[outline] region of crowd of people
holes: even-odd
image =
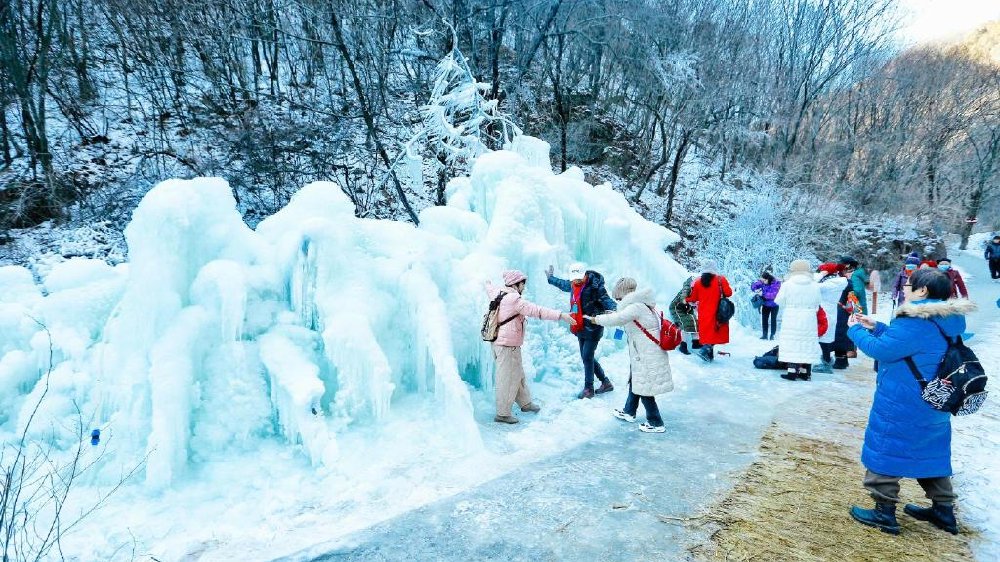
[[[859,350],[876,361],[877,382],[861,459],[867,471],[862,482],[875,501],[875,509],[850,508],[850,515],[859,522],[893,534],[900,531],[895,515],[901,478],[916,478],[932,502],[931,508],[907,504],[904,512],[954,534],[958,531],[953,509],[955,497],[950,478],[950,413],[931,408],[921,397],[921,386],[932,380],[951,338],[964,333],[965,315],[974,310],[964,280],[948,258],[923,259],[915,251],[906,257],[892,287],[893,320],[887,325],[870,317],[866,292],[872,288],[870,276],[856,259],[848,256],[813,267],[805,259],[791,262],[783,279],[766,270],[749,287],[753,295],[751,304],[760,310],[761,340],[777,340],[767,366],[786,371],[779,376],[790,381],[812,381],[812,375],[846,369]],[[618,327],[626,333],[629,358],[628,390],[624,406],[611,412],[617,419],[635,423],[640,402],[647,418],[638,428],[646,433],[664,433],[664,423],[655,397],[673,390],[669,353],[660,343],[663,314],[656,308],[653,290],[626,276],[617,281],[609,296],[603,275],[577,262],[568,269],[566,278],[557,277],[551,265],[545,270],[548,284],[569,294],[569,313],[530,304],[522,295],[528,278],[520,271],[504,271],[504,287],[486,286],[491,299],[500,299],[497,318],[502,318],[493,348],[496,365],[496,422],[518,424],[511,407],[516,403],[523,412],[539,412],[527,386],[521,358],[525,318],[566,322],[578,340],[584,385],[577,398],[586,399],[615,389],[594,353],[606,327]],[[717,357],[716,347],[730,342],[729,324],[719,313],[734,290],[713,260],[704,260],[697,275],[689,276],[668,306],[667,315],[682,336],[676,350],[710,363]],[[995,236],[985,251],[993,279],[1000,280],[1000,236]],[[913,376],[924,378],[918,386]]]

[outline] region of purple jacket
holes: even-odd
[[[775,299],[781,287],[781,280],[775,279],[772,283],[766,284],[759,280],[755,282],[751,285],[751,290],[755,292],[760,290],[765,301],[763,306],[771,308],[777,306]]]

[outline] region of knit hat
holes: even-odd
[[[919,265],[921,261],[918,252],[913,252],[908,255],[905,261],[905,265]]]
[[[812,271],[808,261],[804,260],[794,260],[790,265],[788,275],[789,273],[789,277],[802,274],[811,275]]]
[[[820,265],[817,269],[817,271],[832,275],[837,275],[841,273],[845,268],[844,264],[840,264],[829,262]]]
[[[587,268],[586,264],[580,262],[576,262],[571,265],[567,271],[567,275],[570,280],[574,280],[583,279],[585,275]]]
[[[637,287],[637,283],[635,279],[628,277],[623,277],[616,282],[612,293],[612,297],[617,300],[621,299],[626,295],[633,292]]]
[[[701,262],[701,271],[704,273],[718,274],[718,266],[716,261],[712,259],[706,259]]]
[[[518,270],[507,270],[503,272],[503,278],[505,286],[512,287],[522,281],[526,280],[526,275]]]

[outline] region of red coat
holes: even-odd
[[[717,274],[708,287],[703,286],[700,277],[696,277],[693,283],[690,295],[686,298],[687,302],[698,302],[698,331],[700,343],[713,345],[718,344],[725,344],[729,342],[729,329],[728,324],[719,326],[716,321],[716,313],[721,296],[720,291],[720,285],[723,294],[727,297],[731,297],[733,292],[727,279],[723,276]]]

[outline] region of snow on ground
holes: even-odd
[[[979,310],[968,318],[968,331],[975,335],[967,342],[976,353],[990,377],[988,388],[991,395],[980,411],[973,415],[953,419],[955,484],[959,493],[958,507],[964,520],[973,523],[981,533],[981,537],[973,546],[978,560],[1000,560],[1000,499],[996,492],[1000,487],[1000,420],[1000,305],[1000,283],[991,281],[982,248],[990,233],[972,236],[967,251],[953,250],[954,263],[961,271],[970,293],[970,298],[979,305]]]

